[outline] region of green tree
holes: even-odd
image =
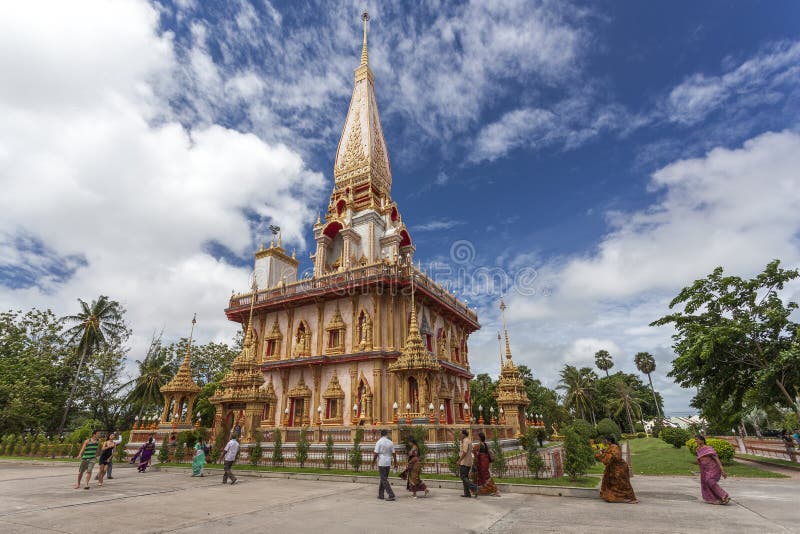
[[[169,442],[167,437],[165,436],[163,440],[157,456],[159,463],[165,463],[169,461],[170,453],[169,449],[170,447]]]
[[[350,464],[355,471],[359,471],[363,461],[361,445],[363,438],[363,427],[358,427],[355,433],[353,444],[353,448],[350,452],[349,458]]]
[[[550,428],[553,423],[560,427],[571,418],[567,410],[559,403],[558,394],[555,390],[548,388],[542,384],[540,380],[534,379],[531,369],[523,364],[518,366],[518,370],[523,381],[526,393],[530,401],[529,410],[531,413],[543,416],[546,428]]]
[[[323,464],[326,469],[330,469],[334,462],[334,443],[332,435],[329,433],[326,439],[325,446],[325,452],[323,458]]]
[[[612,357],[608,351],[603,349],[604,350],[598,350],[595,354],[595,364],[600,370],[605,371],[607,378],[609,375],[609,371],[614,365]]]
[[[622,379],[617,379],[615,382],[615,394],[609,401],[609,407],[611,408],[613,415],[618,416],[624,412],[626,416],[628,424],[628,432],[634,432],[634,418],[637,414],[641,415],[641,400],[637,391]]]
[[[498,413],[498,408],[494,394],[496,384],[489,375],[485,373],[480,373],[469,384],[470,389],[471,413],[472,418],[480,416],[479,406],[483,408],[484,419],[488,421],[489,417],[490,409],[494,408],[495,413]]]
[[[606,418],[601,420],[597,423],[596,428],[598,435],[604,437],[610,435],[615,437],[618,442],[621,438],[621,432],[620,428],[615,421],[609,418]]]
[[[112,340],[128,337],[128,331],[122,319],[124,310],[118,302],[110,300],[107,296],[102,295],[90,304],[78,298],[81,309],[78,314],[65,317],[64,321],[68,324],[74,324],[64,332],[71,342],[77,342],[76,351],[80,356],[72,387],[66,402],[57,433],[62,433],[79,382],[84,361],[86,357]]]
[[[457,436],[451,446],[450,453],[448,457],[448,468],[454,476],[458,476],[460,469],[459,463],[460,455],[460,449],[461,443]]]
[[[586,473],[589,468],[595,463],[593,452],[586,438],[582,436],[570,428],[566,431],[564,443],[565,458],[564,463],[564,469],[571,479],[576,479]]]
[[[282,437],[280,429],[276,429],[275,433],[272,456],[272,462],[273,466],[282,466],[284,461],[283,457],[282,444]]]
[[[304,467],[304,464],[308,458],[308,454],[310,445],[307,434],[307,429],[303,427],[300,432],[299,439],[296,445],[295,456],[296,461],[298,462],[301,468]]]
[[[500,443],[497,430],[495,430],[491,441],[492,469],[499,477],[503,477],[507,470],[507,461],[505,457],[505,454]]]
[[[537,432],[533,429],[528,429],[523,440],[526,457],[526,464],[530,472],[538,479],[545,466],[544,460],[539,453],[537,444],[538,440]]]
[[[588,367],[584,367],[579,369],[571,365],[565,365],[560,373],[561,379],[557,388],[565,390],[565,394],[564,403],[566,407],[573,409],[580,418],[585,419],[589,416],[595,421],[593,402],[593,397],[596,391],[595,382],[598,380],[596,374]]]
[[[0,314],[0,434],[17,433],[30,428],[41,429],[52,432],[57,428],[59,413],[64,405],[69,378],[68,357],[71,348],[61,334],[62,328],[60,320],[49,310],[43,311],[33,309],[24,313],[20,311],[10,311]]]
[[[647,375],[658,417],[663,417],[663,413],[659,404],[654,388],[651,375],[656,369],[656,362],[654,357],[648,352],[639,352],[634,356],[635,365],[640,372]]]
[[[262,434],[258,431],[254,431],[254,444],[250,447],[249,452],[249,463],[254,466],[257,466],[262,459],[263,455],[263,449],[261,445]]]
[[[708,276],[683,289],[670,303],[670,309],[682,305],[684,309],[665,316],[651,323],[655,326],[672,325],[676,330],[673,347],[677,355],[669,374],[683,387],[695,387],[699,391],[692,404],[709,420],[719,420],[720,413],[741,412],[743,399],[748,390],[755,389],[765,405],[779,400],[800,414],[800,406],[794,400],[800,393],[800,347],[798,339],[798,324],[789,319],[798,306],[795,302],[784,303],[779,294],[786,284],[800,276],[797,269],[783,270],[778,259],[768,264],[763,272],[748,280],[735,276],[724,276],[722,267],[718,267]]]
[[[135,408],[137,417],[141,417],[143,413],[148,413],[163,406],[163,399],[160,389],[170,381],[177,369],[168,358],[168,354],[161,350],[161,336],[153,335],[148,350],[143,360],[136,360],[138,367],[138,376],[122,387],[132,386],[127,395],[127,402]]]

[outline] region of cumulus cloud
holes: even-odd
[[[800,134],[788,131],[764,133],[735,148],[715,148],[702,157],[675,161],[652,174],[650,188],[654,201],[643,210],[608,213],[609,230],[596,248],[582,255],[548,259],[526,254],[524,261],[537,268],[537,291],[531,296],[512,290],[506,297],[508,321],[516,360],[529,366],[553,386],[563,364],[594,366],[593,353],[600,348],[608,349],[614,358],[616,371],[636,372],[632,357],[641,350],[654,354],[658,368],[653,378],[657,389],[665,396],[668,411],[687,410],[687,394],[666,377],[672,358],[670,327],[651,328],[648,324],[668,312],[668,304],[681,288],[710,273],[719,264],[732,274],[751,277],[761,271],[768,262],[779,257],[788,268],[800,266],[800,179]],[[476,335],[472,354],[478,371],[495,371],[496,350],[492,345],[493,332],[498,328],[496,303],[486,303],[479,309],[485,328]],[[800,289],[791,287],[786,295],[790,298],[800,298]]]
[[[103,293],[123,303],[135,332],[135,349],[144,347],[151,332],[164,326],[167,337],[185,336],[191,314],[198,311],[200,339],[229,339],[236,328],[221,313],[232,288],[246,285],[252,250],[266,233],[261,225],[276,221],[282,226],[285,244],[304,249],[303,231],[313,215],[310,205],[319,199],[324,181],[320,174],[309,171],[301,155],[284,145],[212,123],[189,125],[178,123],[171,103],[183,93],[173,35],[159,29],[159,13],[147,2],[132,1],[50,4],[44,17],[35,2],[0,8],[0,69],[6,77],[0,89],[0,241],[0,299],[5,307],[51,307],[58,313],[75,312],[75,298],[91,299]],[[238,85],[244,94],[256,84],[244,78],[228,80],[200,58],[192,67],[197,85],[215,86],[219,80]]]

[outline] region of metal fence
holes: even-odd
[[[235,464],[240,465],[253,465],[261,467],[319,468],[352,470],[352,448],[336,448],[329,457],[324,449],[312,449],[308,451],[308,456],[302,467],[296,458],[294,447],[282,448],[283,461],[273,462],[273,447],[263,447],[261,458],[254,463],[250,459],[250,448],[243,448]],[[563,447],[539,449],[538,453],[543,459],[543,469],[538,473],[532,473],[527,466],[526,451],[518,449],[504,452],[506,467],[501,469],[497,460],[491,465],[492,475],[497,478],[551,478],[563,476]],[[457,476],[458,472],[450,469],[449,462],[452,452],[447,449],[428,450],[422,472],[427,475],[452,475]],[[375,469],[372,465],[373,452],[371,447],[362,447],[361,452],[361,462],[360,471],[370,471]],[[405,454],[401,452],[397,455],[401,471],[405,462]],[[191,455],[187,453],[187,457],[177,462],[188,464],[192,461]],[[327,461],[331,464],[326,466],[326,455]]]

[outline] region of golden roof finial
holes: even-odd
[[[252,341],[253,336],[252,321],[254,305],[257,298],[257,281],[255,276],[253,276],[252,289],[251,300],[251,304],[244,342],[244,347],[248,347],[252,344],[253,340]]]
[[[500,367],[501,371],[502,371],[504,364],[503,360],[502,339],[500,332],[498,330],[497,334],[498,346],[499,350],[500,362]]]
[[[510,361],[512,358],[510,348],[508,335],[506,321],[504,311],[505,313],[506,306],[501,295],[500,307],[503,323],[505,338],[506,358]]]
[[[190,337],[188,342],[187,349],[182,366],[187,368],[185,369],[190,369],[190,355],[191,347],[193,336],[193,330],[195,326],[196,322],[196,313],[195,313],[192,320],[191,324],[192,324],[190,332]]]
[[[367,22],[369,19],[369,14],[365,9],[361,16],[364,26],[364,34],[362,51],[361,60],[361,66],[368,66],[368,58],[367,35]]]

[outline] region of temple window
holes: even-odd
[[[346,327],[339,309],[337,305],[334,315],[326,327],[325,330],[327,334],[327,343],[325,349],[325,353],[334,355],[343,354],[345,351],[345,337]]]

